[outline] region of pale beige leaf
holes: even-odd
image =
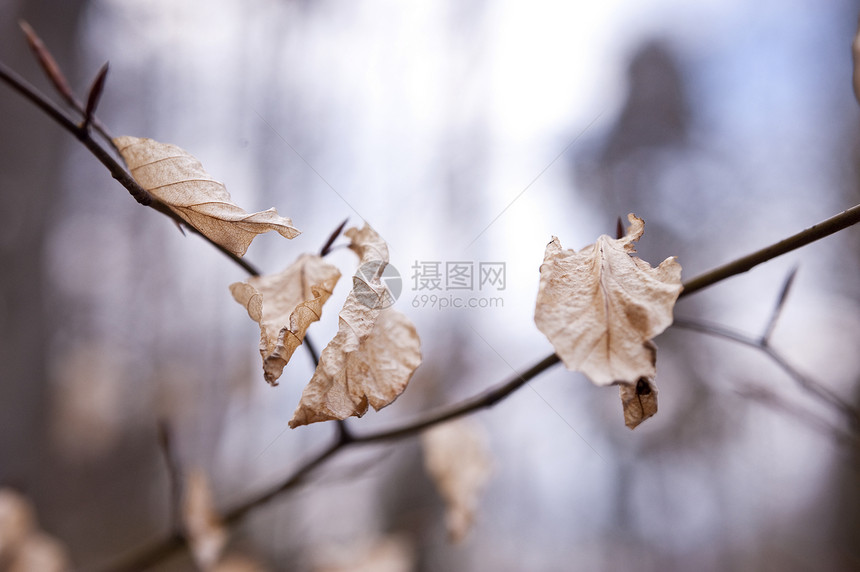
[[[352,228],[344,234],[352,239],[351,247],[360,255],[361,265],[353,281],[354,285],[339,315],[339,329],[333,340],[322,351],[319,364],[304,391],[300,402],[290,423],[291,427],[322,421],[364,415],[369,405],[378,410],[392,402],[405,388],[414,371],[421,362],[420,341],[412,322],[399,312],[389,308],[390,293],[380,278],[388,260],[387,245],[369,225],[360,230]]]
[[[658,390],[653,381],[643,377],[634,384],[622,384],[619,386],[624,415],[625,425],[632,430],[648,418],[656,414],[658,406],[657,399]]]
[[[38,532],[27,537],[15,553],[8,567],[3,569],[9,572],[68,572],[72,570],[68,554],[62,543],[47,534]]]
[[[353,541],[346,544],[342,542],[332,543],[319,549],[315,555],[313,568],[314,572],[409,572],[415,569],[415,560],[414,547],[407,537],[401,534],[394,534],[363,541]]]
[[[189,474],[185,484],[182,512],[183,523],[192,554],[198,567],[204,570],[210,570],[219,560],[227,541],[227,532],[215,510],[210,487],[206,474],[199,470],[192,470]]]
[[[196,158],[177,146],[158,142],[151,139],[122,136],[113,140],[127,164],[134,179],[157,199],[166,205],[190,225],[210,239],[238,256],[243,256],[254,237],[258,234],[273,230],[287,238],[293,238],[301,232],[292,226],[290,219],[279,216],[274,208],[251,214],[234,204],[224,185],[211,177]]]
[[[242,555],[228,555],[223,558],[212,568],[211,572],[267,572],[268,568],[261,563],[248,556]]]
[[[30,502],[17,492],[4,487],[0,492],[0,563],[9,560],[23,543],[27,537],[34,533],[37,528],[35,512]]]
[[[250,317],[261,326],[260,352],[263,360],[264,378],[274,386],[294,352],[302,343],[306,332],[310,324],[320,319],[323,306],[330,296],[340,276],[339,270],[318,256],[305,254],[283,271],[277,274],[249,278],[246,282],[234,283],[229,287],[234,299],[245,307]]]
[[[449,536],[455,543],[464,539],[472,525],[478,505],[479,496],[491,474],[491,459],[484,434],[479,425],[467,420],[457,420],[432,427],[422,434],[425,466],[446,504],[446,524]]]
[[[603,234],[595,243],[578,251],[564,250],[556,237],[547,246],[544,262],[540,269],[541,278],[535,313],[536,326],[545,334],[568,369],[582,371],[593,383],[603,386],[618,383],[634,383],[642,376],[653,380],[656,371],[647,342],[671,325],[673,307],[681,291],[681,267],[674,257],[667,258],[656,269],[635,256],[634,244],[643,234],[644,222],[631,213],[628,217],[631,224],[625,237],[615,240]]]

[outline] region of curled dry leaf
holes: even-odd
[[[343,234],[353,240],[350,247],[360,256],[360,267],[353,280],[353,289],[349,294],[339,315],[339,329],[334,338],[322,351],[319,364],[306,388],[290,423],[292,428],[316,422],[364,415],[369,405],[378,410],[394,401],[405,388],[414,371],[421,362],[420,341],[412,322],[401,313],[385,306],[390,305],[391,295],[380,276],[388,262],[388,250],[384,240],[367,224],[361,229],[351,228]]]
[[[369,405],[378,410],[390,404],[402,393],[415,370],[421,362],[420,341],[414,326],[406,316],[391,308],[381,311],[373,324],[366,316],[368,308],[355,301],[352,292],[340,314],[340,328],[335,337],[322,352],[319,365],[303,393],[299,404],[289,424],[291,428],[317,422],[365,415]],[[371,331],[364,336],[367,327]]]
[[[471,528],[477,508],[479,495],[489,478],[491,471],[491,461],[485,437],[479,426],[467,420],[457,420],[432,427],[422,434],[425,466],[446,504],[446,524],[449,536],[455,542],[461,541]]]
[[[653,378],[640,377],[635,384],[620,384],[619,388],[623,411],[625,425],[632,430],[644,421],[657,413],[658,405],[658,391]],[[649,353],[651,362],[656,368],[656,346],[653,342],[649,341],[644,344]]]
[[[284,368],[297,348],[302,344],[306,332],[311,323],[320,319],[322,307],[329,298],[340,276],[338,269],[326,262],[319,256],[305,254],[283,271],[277,274],[250,278],[245,282],[231,284],[230,290],[235,300],[246,308],[250,317],[261,326],[260,350],[263,360],[264,377],[269,384],[276,386]]]
[[[190,225],[208,238],[238,256],[243,256],[254,237],[258,234],[274,230],[286,238],[293,238],[301,232],[292,226],[291,219],[279,216],[274,208],[251,214],[234,204],[224,185],[211,177],[196,158],[177,146],[158,142],[151,139],[122,136],[113,140],[128,166],[134,179],[157,199],[166,205]]]
[[[568,369],[581,371],[595,384],[603,386],[617,383],[633,384],[642,377],[654,379],[656,372],[653,350],[646,343],[671,325],[673,308],[681,290],[681,267],[674,257],[667,258],[656,268],[635,256],[634,244],[644,233],[644,221],[629,213],[630,224],[624,237],[615,240],[604,234],[593,244],[578,251],[564,250],[556,237],[547,246],[544,262],[540,269],[541,278],[535,313],[536,326],[545,334]]]
[[[204,570],[210,570],[219,561],[223,549],[227,541],[227,532],[214,508],[211,491],[207,477],[201,470],[193,470],[189,473],[185,486],[182,510],[182,516],[186,534],[195,561],[198,567]]]
[[[622,384],[619,386],[624,415],[625,425],[632,430],[648,418],[657,413],[657,388],[653,381],[642,376],[634,385],[626,384]]]

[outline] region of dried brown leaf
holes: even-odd
[[[667,258],[656,269],[636,256],[634,244],[644,233],[644,221],[629,213],[630,226],[624,238],[616,239],[603,235],[593,244],[578,251],[564,250],[556,237],[547,246],[544,262],[540,269],[541,276],[534,320],[538,327],[548,338],[567,368],[583,372],[593,383],[603,386],[618,383],[634,384],[641,377],[652,379],[657,375],[651,351],[645,344],[672,324],[673,307],[681,291],[681,267],[674,257]]]
[[[275,386],[284,368],[297,348],[302,344],[305,334],[310,324],[320,319],[322,307],[331,295],[340,275],[339,269],[325,262],[320,256],[305,254],[279,274],[248,278],[246,282],[232,283],[230,290],[235,300],[245,307],[250,317],[261,326],[260,350],[263,360],[264,377],[268,383]]]
[[[291,219],[279,216],[274,208],[250,214],[233,203],[224,185],[211,177],[196,158],[177,146],[158,142],[150,139],[122,136],[113,141],[126,162],[134,178],[142,187],[167,206],[200,233],[238,256],[243,256],[254,237],[258,234],[273,230],[287,238],[293,238],[301,232],[292,226]]]
[[[656,414],[658,409],[658,391],[653,379],[642,377],[634,384],[621,384],[619,387],[625,423],[628,428],[634,429],[645,420]]]
[[[186,482],[182,512],[183,523],[192,554],[198,567],[204,570],[210,570],[219,560],[227,541],[227,531],[215,510],[210,487],[205,473],[200,470],[192,470],[189,474]]]
[[[367,308],[354,301],[354,294],[350,295],[340,315],[340,328],[336,336],[322,352],[319,365],[305,389],[290,424],[292,428],[310,423],[365,415],[369,405],[378,410],[390,404],[402,393],[415,370],[421,362],[420,340],[414,326],[406,316],[391,308],[381,311],[374,323],[367,323]],[[358,333],[368,326],[372,328],[368,335],[359,337]]]
[[[414,371],[421,362],[420,341],[412,322],[401,313],[389,308],[391,295],[380,276],[388,262],[388,250],[384,240],[367,224],[361,229],[353,228],[343,233],[353,241],[350,247],[360,256],[360,267],[353,279],[353,287],[339,315],[339,329],[333,340],[322,351],[319,364],[304,391],[300,402],[290,423],[292,427],[323,421],[364,415],[369,405],[378,410],[394,401],[405,388]]]
[[[491,460],[484,434],[478,425],[466,420],[457,420],[432,427],[422,434],[425,466],[446,504],[446,524],[449,536],[455,542],[459,542],[465,538],[473,523],[478,504],[479,495],[491,475]]]

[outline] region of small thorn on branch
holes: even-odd
[[[617,217],[616,234],[616,239],[620,239],[624,237],[625,235],[623,224],[623,221],[621,217]]]
[[[74,96],[72,91],[65,77],[56,61],[41,39],[26,21],[20,20],[19,25],[26,37],[28,44],[46,75],[62,98],[70,105],[75,108],[79,109],[80,105]]]
[[[93,120],[94,114],[99,102],[104,89],[106,78],[109,68],[109,63],[105,63],[99,71],[93,82],[89,92],[84,114],[84,120],[82,126],[83,130],[88,130]]]
[[[322,248],[320,252],[320,256],[323,257],[330,253],[332,249],[332,246],[335,241],[340,235],[343,230],[349,219],[347,218],[334,230]]]
[[[771,314],[770,319],[761,337],[761,341],[762,345],[767,345],[776,325],[777,320],[780,316],[798,270],[796,265],[788,274],[784,282],[774,308]]]

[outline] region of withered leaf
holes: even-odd
[[[468,420],[457,420],[432,427],[422,434],[425,466],[446,504],[446,525],[450,538],[455,542],[461,541],[471,528],[477,508],[480,493],[491,475],[491,461],[486,442],[486,438],[479,426]]]
[[[238,256],[243,256],[255,236],[273,229],[286,238],[293,238],[300,233],[289,218],[281,217],[274,208],[251,214],[234,204],[224,185],[211,177],[196,158],[175,145],[157,142],[151,139],[122,136],[113,140],[129,168],[134,179],[144,188],[202,234]]]
[[[414,326],[406,316],[391,308],[380,311],[374,324],[366,317],[368,308],[356,302],[351,293],[340,315],[340,328],[335,337],[322,352],[319,365],[303,393],[299,404],[289,424],[291,428],[316,422],[364,416],[369,405],[378,410],[390,404],[402,393],[415,370],[421,362],[420,341]],[[372,328],[368,335],[360,335],[368,326]]]
[[[353,289],[349,294],[339,315],[339,328],[337,334],[321,353],[319,364],[306,388],[290,423],[292,428],[316,422],[364,415],[370,405],[377,411],[394,401],[405,388],[414,371],[421,362],[420,341],[414,326],[408,318],[399,312],[388,307],[391,295],[380,276],[388,262],[388,250],[384,241],[368,224],[361,229],[351,228],[344,234],[352,240],[351,248],[360,255],[360,267],[353,279]]]
[[[657,388],[653,378],[641,377],[634,384],[622,383],[618,388],[621,394],[621,406],[624,410],[624,424],[631,429],[635,429],[642,422],[657,413]],[[657,357],[657,348],[653,343],[648,342],[655,361]]]
[[[275,385],[294,352],[302,343],[306,332],[311,323],[320,319],[323,306],[330,296],[340,276],[339,270],[326,262],[319,256],[305,254],[280,273],[250,278],[246,281],[232,284],[230,290],[235,300],[246,308],[250,317],[261,326],[260,352],[263,359],[264,377],[269,384]]]
[[[198,469],[193,469],[189,474],[185,484],[182,511],[182,517],[186,535],[193,556],[197,566],[203,570],[210,570],[219,560],[227,541],[227,531],[215,510],[210,487],[208,480],[204,472]]]
[[[622,384],[619,386],[624,416],[625,425],[632,430],[648,418],[657,413],[657,397],[658,391],[656,386],[652,380],[642,377],[634,384]]]
[[[545,334],[568,369],[581,371],[595,384],[603,386],[618,383],[634,384],[641,376],[652,380],[656,374],[652,350],[644,344],[671,325],[673,307],[681,291],[681,267],[674,257],[667,258],[656,269],[636,256],[634,244],[644,233],[644,222],[632,213],[627,216],[630,223],[625,236],[617,240],[603,234],[593,244],[578,251],[564,250],[556,237],[547,246],[544,262],[540,269],[541,278],[535,313],[536,326]]]
[[[657,413],[658,405],[658,391],[653,378],[640,377],[634,384],[621,383],[619,388],[625,422],[626,426],[632,430],[644,421]],[[649,358],[652,364],[656,369],[656,356],[657,346],[651,341],[646,341],[643,346],[649,353]]]

